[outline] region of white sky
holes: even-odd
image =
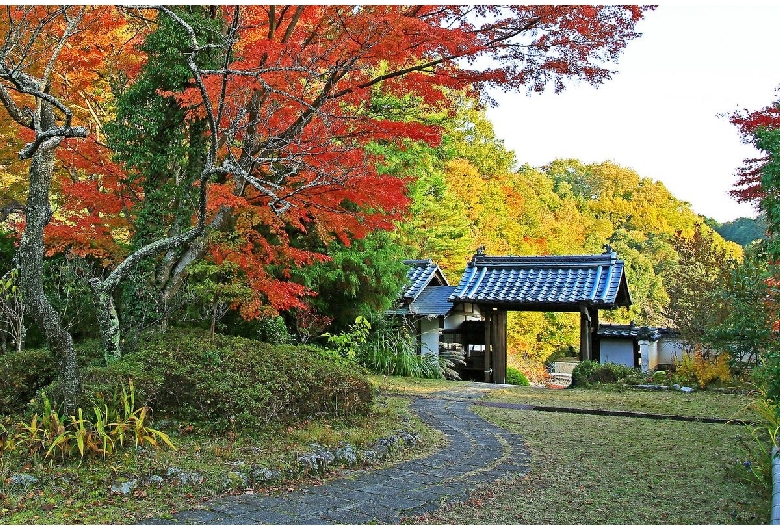
[[[751,206],[736,203],[727,193],[736,180],[735,173],[743,159],[758,154],[752,147],[742,144],[736,129],[725,116],[738,109],[760,109],[774,101],[775,90],[780,84],[780,6],[694,6],[661,5],[638,24],[637,29],[644,34],[628,44],[617,65],[618,72],[598,89],[584,84],[571,86],[559,95],[549,93],[534,95],[494,93],[500,105],[487,111],[499,138],[503,138],[507,147],[515,151],[519,163],[541,166],[557,158],[576,158],[586,162],[612,161],[635,170],[640,176],[662,181],[676,197],[690,203],[696,212],[723,222],[742,216],[754,217],[756,213]]]

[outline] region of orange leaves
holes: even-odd
[[[48,235],[53,250],[66,248],[110,260],[119,260],[133,230],[131,201],[159,200],[163,230],[170,219],[184,220],[178,231],[200,212],[177,186],[188,186],[201,175],[209,175],[205,223],[225,217],[211,251],[214,261],[236,263],[256,297],[238,302],[246,316],[257,315],[268,305],[277,309],[299,308],[306,289],[289,281],[290,269],[326,257],[295,245],[294,236],[319,249],[335,237],[346,243],[376,229],[388,229],[407,212],[406,175],[391,177],[377,172],[378,159],[367,152],[367,145],[402,145],[406,139],[436,146],[441,140],[440,127],[422,123],[416,112],[447,116],[454,112],[458,101],[444,96],[454,90],[471,94],[496,85],[512,89],[562,84],[562,78],[574,77],[596,84],[609,76],[603,61],[610,60],[624,47],[644,9],[616,6],[464,6],[336,5],[272,6],[240,5],[208,9],[166,8],[127,18],[122,10],[110,6],[64,8],[69,16],[81,16],[71,36],[63,37],[69,19],[52,7],[13,7],[7,26],[43,28],[28,60],[39,75],[47,73],[53,50],[59,52],[50,79],[51,89],[73,109],[73,123],[90,127],[90,141],[67,140],[59,147],[62,199]],[[132,82],[147,59],[138,45],[153,30],[159,49],[182,51],[182,60],[165,55],[176,83],[166,85],[165,71],[156,73],[150,88],[182,107],[190,124],[209,122],[185,140],[151,171],[160,173],[129,179],[101,143],[102,125],[113,118],[113,87]],[[139,136],[148,138],[180,125],[150,120],[136,124]],[[382,107],[382,97],[408,102],[393,108]]]
[[[392,142],[396,142],[404,138],[416,141],[422,141],[433,147],[437,147],[441,140],[441,131],[439,127],[430,126],[414,122],[395,122],[387,120],[376,120],[368,124],[373,131],[372,138],[373,141],[384,140]]]
[[[207,204],[209,213],[214,214],[222,207],[243,209],[249,206],[246,198],[235,195],[233,189],[233,185],[225,184],[215,184],[209,184],[208,191],[208,199]]]
[[[127,38],[119,39],[127,22],[115,7],[107,6],[9,6],[5,16],[0,17],[0,29],[6,35],[5,42],[9,52],[4,58],[7,66],[21,69],[32,75],[40,77],[49,92],[76,107],[88,108],[87,101],[99,99],[110,92],[104,79],[108,66],[128,55],[121,45]],[[95,90],[101,84],[105,85],[104,90]]]
[[[289,266],[301,266],[327,257],[312,252],[293,248],[286,244],[273,243],[254,230],[244,230],[243,241],[235,243],[222,242],[213,244],[210,249],[211,258],[220,266],[226,260],[236,264],[242,273],[241,278],[248,288],[249,293],[232,301],[234,309],[238,309],[245,319],[259,318],[275,311],[281,311],[295,308],[305,309],[306,305],[302,300],[313,293],[303,286],[289,280]]]
[[[86,179],[78,181],[63,180],[61,190],[63,203],[45,230],[48,255],[68,250],[79,256],[92,256],[102,259],[106,264],[119,262],[124,256],[124,247],[129,242],[131,227],[124,213],[127,203],[114,189],[106,190],[99,179]]]

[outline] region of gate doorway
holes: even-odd
[[[463,322],[454,333],[461,332],[467,365],[463,370],[464,379],[500,384],[506,383],[507,355],[507,311],[574,312],[580,314],[580,360],[598,360],[598,345],[596,333],[599,319],[598,310],[630,306],[631,302],[624,270],[624,262],[607,246],[607,253],[598,255],[566,256],[487,256],[482,251],[474,255],[456,288],[448,300],[454,304],[452,314],[456,313],[468,304],[477,308],[481,317],[480,321]]]

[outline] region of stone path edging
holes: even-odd
[[[209,503],[205,510],[194,510],[177,513],[173,519],[154,519],[139,522],[145,524],[342,524],[397,523],[402,517],[417,515],[435,510],[445,502],[463,500],[478,486],[501,478],[528,472],[528,454],[520,437],[487,422],[468,408],[490,388],[477,384],[467,386],[440,392],[415,400],[411,408],[429,425],[443,432],[447,439],[447,445],[429,457],[404,462],[394,467],[373,471],[355,471],[346,476],[302,491],[272,496],[248,494],[220,498]]]
[[[546,412],[553,412],[577,414],[624,417],[660,420],[668,420],[692,422],[724,424],[743,425],[756,425],[756,422],[748,420],[707,417],[640,412],[598,409],[589,409],[569,407],[547,406],[515,403],[493,402],[487,402],[483,401],[478,403],[480,406],[511,409],[518,410],[532,410]]]

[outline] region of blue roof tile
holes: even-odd
[[[612,324],[600,324],[597,335],[602,338],[636,339],[641,338],[652,341],[657,341],[662,335],[671,335],[675,332],[666,328],[660,328],[644,326],[640,327],[632,324],[628,325]]]
[[[448,300],[450,296],[456,288],[452,286],[431,286],[424,289],[410,306],[409,312],[416,315],[437,316],[446,316],[451,310],[454,304]]]
[[[403,292],[403,298],[411,300],[415,300],[425,288],[429,286],[433,280],[436,285],[449,285],[440,268],[432,260],[406,260],[402,263],[410,267],[407,273],[407,283]]]
[[[588,303],[597,308],[611,308],[619,306],[628,306],[631,302],[624,271],[624,262],[617,259],[615,253],[595,255],[554,256],[489,256],[477,253],[468,265],[459,284],[450,298],[450,302],[463,302],[511,305],[522,311],[523,306],[538,308],[543,307],[575,310],[580,303]]]

